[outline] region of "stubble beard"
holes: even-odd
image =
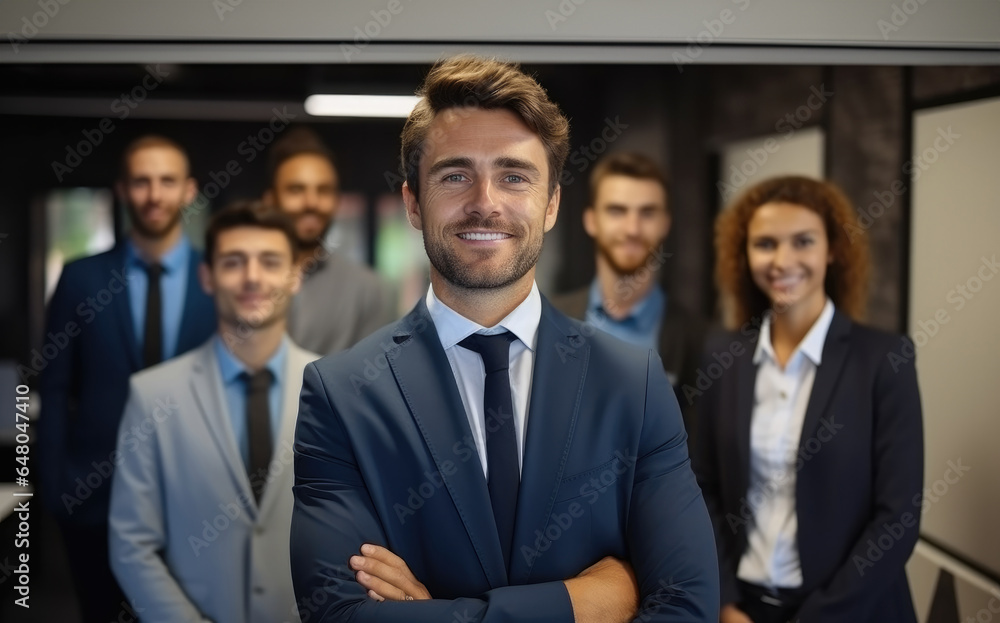
[[[639,270],[647,265],[652,255],[652,250],[647,250],[646,254],[636,264],[626,265],[619,263],[615,258],[611,250],[599,243],[595,243],[598,252],[612,268],[614,272],[622,277],[630,277],[635,275]]]
[[[495,220],[469,219],[447,228],[441,237],[432,235],[424,228],[423,235],[425,249],[432,266],[444,279],[453,285],[465,289],[476,290],[505,288],[522,278],[536,265],[542,250],[544,235],[539,235],[533,238],[527,236],[526,228],[503,224]],[[477,228],[486,229],[498,229],[513,234],[517,245],[513,260],[503,264],[497,271],[491,272],[484,268],[471,265],[462,260],[453,245],[449,245],[446,241],[456,236],[458,232]]]
[[[322,245],[333,223],[332,215],[325,215],[314,209],[308,208],[294,216],[296,237],[298,238],[300,249],[307,251],[314,251]],[[305,237],[299,233],[299,221],[308,216],[312,216],[317,217],[325,221],[324,225],[320,228],[318,233],[314,236],[310,237]]]
[[[138,232],[142,237],[150,239],[160,239],[164,238],[177,227],[181,220],[183,210],[182,206],[175,210],[172,217],[160,228],[155,228],[148,226],[142,218],[139,209],[129,204],[129,212],[132,228]]]

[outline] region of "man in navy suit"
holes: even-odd
[[[108,515],[112,472],[122,458],[115,449],[119,422],[127,397],[130,374],[186,351],[205,341],[215,328],[214,303],[200,288],[196,273],[201,257],[182,233],[182,209],[194,200],[198,187],[189,173],[188,155],[177,143],[162,136],[143,136],[126,147],[116,191],[128,211],[132,226],[127,238],[110,251],[69,263],[63,270],[48,309],[47,333],[75,335],[43,371],[41,389],[43,409],[39,423],[40,471],[43,499],[60,524],[84,621],[115,621],[126,607],[108,562]],[[140,429],[135,435],[149,434]]]
[[[348,351],[306,366],[297,428],[291,550],[293,582],[303,621],[518,622],[718,621],[718,577],[711,523],[688,461],[684,428],[675,398],[656,352],[637,349],[564,316],[539,294],[533,277],[544,234],[556,223],[560,194],[558,180],[568,149],[568,123],[538,84],[514,66],[494,60],[458,56],[432,68],[403,131],[404,200],[410,224],[422,231],[432,269],[428,295],[402,320],[378,331]]]

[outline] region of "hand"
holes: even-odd
[[[356,579],[368,592],[369,597],[378,601],[390,600],[394,601],[431,599],[431,596],[424,585],[418,581],[409,569],[405,561],[387,549],[373,544],[363,544],[360,550],[361,556],[352,556],[349,562],[350,566],[356,573]]]
[[[754,623],[747,614],[735,606],[735,604],[728,604],[723,606],[720,612],[720,623]]]
[[[637,615],[639,607],[639,591],[633,570],[629,563],[609,556],[596,563],[575,577],[564,581],[570,596],[576,623],[629,623]]]

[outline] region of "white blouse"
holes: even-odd
[[[817,369],[821,362],[823,347],[834,313],[833,303],[828,298],[823,311],[788,360],[784,369],[777,363],[770,336],[771,314],[767,314],[762,325],[753,360],[757,368],[751,424],[749,486],[746,501],[752,512],[752,520],[748,526],[748,546],[739,563],[737,578],[757,585],[778,588],[794,588],[802,586],[802,575],[797,542],[797,520],[795,496],[796,466],[803,424]]]

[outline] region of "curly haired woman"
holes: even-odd
[[[864,312],[869,264],[866,240],[848,200],[833,184],[801,177],[780,177],[752,186],[719,216],[716,225],[717,278],[730,332],[709,343],[702,361],[713,385],[702,395],[694,452],[695,467],[716,531],[722,590],[721,623],[844,623],[916,623],[904,566],[917,540],[923,477],[923,442],[921,404],[912,356],[903,365],[889,355],[913,348],[906,338],[858,324]]]

